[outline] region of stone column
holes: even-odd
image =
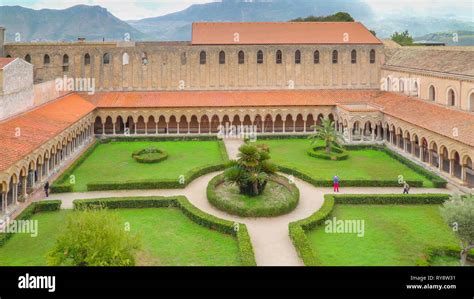
[[[6,213],[7,203],[7,194],[6,192],[2,192],[1,195],[1,201],[2,203],[1,210]]]
[[[407,145],[408,139],[405,138],[404,140],[403,149],[404,152],[407,152]]]
[[[156,132],[155,130],[156,133],[154,134],[158,135],[159,133],[159,129],[158,122],[156,122]]]
[[[134,135],[138,134],[137,133],[137,124],[138,123],[134,122]]]
[[[454,159],[449,159],[450,164],[448,165],[450,166],[449,169],[449,173],[451,177],[454,177]]]
[[[145,135],[148,135],[148,122],[145,122]]]
[[[102,123],[102,135],[105,135],[105,123]]]
[[[38,178],[38,182],[41,182],[42,180],[42,170],[43,166],[44,165],[41,164],[37,165],[37,172]]]
[[[433,156],[432,150],[428,150],[428,164],[431,165],[432,165],[432,157],[433,159],[432,154]]]
[[[464,182],[468,181],[467,180],[467,175],[466,171],[467,169],[467,165],[462,165],[461,168],[461,180]]]
[[[198,122],[198,134],[201,134],[201,124],[202,123]]]
[[[113,123],[113,135],[116,135],[115,123]]]

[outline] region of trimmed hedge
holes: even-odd
[[[138,150],[132,153],[132,158],[136,160],[137,162],[142,163],[157,163],[167,159],[168,155],[165,151],[159,149],[153,148],[148,148],[146,149]]]
[[[335,204],[441,204],[451,196],[447,194],[346,194],[340,195],[326,194],[324,197],[324,202],[321,208],[310,216],[306,218],[289,224],[289,234],[292,241],[298,254],[302,259],[304,264],[308,266],[317,266],[322,263],[317,259],[307,238],[306,233],[321,225],[330,217]]]
[[[287,183],[286,178],[279,176],[274,178],[270,178],[271,181],[282,185],[290,191],[291,197],[287,199],[287,201],[280,206],[270,207],[267,208],[261,207],[250,210],[244,207],[236,206],[231,202],[224,200],[218,197],[215,190],[218,185],[224,183],[225,179],[223,174],[220,174],[212,179],[208,184],[207,189],[207,197],[209,202],[218,209],[227,213],[244,217],[273,217],[282,215],[290,212],[294,210],[298,204],[300,196],[299,190],[296,185]]]
[[[73,173],[92,153],[96,149],[100,142],[95,141],[77,160],[73,162],[59,178],[51,184],[50,189],[50,193],[67,193],[73,191],[73,187],[68,181],[70,177]]]
[[[333,161],[347,160],[349,157],[349,153],[343,149],[336,148],[332,148],[332,150],[330,154],[325,153],[325,146],[318,146],[313,148],[312,148],[307,151],[308,155],[312,157],[327,160],[335,160]]]
[[[200,225],[236,237],[239,249],[239,255],[243,266],[255,266],[256,263],[253,249],[247,229],[245,224],[239,223],[237,227],[234,222],[221,219],[203,212],[190,203],[185,196],[176,196],[172,197],[139,197],[117,198],[105,198],[99,199],[77,200],[73,200],[74,209],[80,210],[86,208],[102,207],[111,209],[128,208],[152,208],[173,207],[178,208],[190,219]]]
[[[427,170],[406,158],[399,154],[391,150],[385,146],[377,145],[346,145],[345,148],[348,149],[353,150],[370,149],[375,150],[382,151],[386,153],[390,156],[403,164],[417,173],[425,177],[430,180],[433,184],[435,188],[446,188],[447,181],[435,174]]]
[[[423,256],[418,259],[416,263],[417,266],[432,266],[433,259],[438,256],[446,256],[455,257],[460,259],[460,255],[461,249],[459,246],[445,246],[443,247],[432,247],[428,248],[424,251]],[[471,250],[468,254],[468,259],[472,261],[474,258],[474,250]]]
[[[292,135],[274,134],[270,134],[258,133],[257,136],[257,140],[269,140],[288,139],[308,139],[308,138],[312,132],[308,132],[307,134],[303,135],[304,134],[298,135]]]
[[[60,209],[61,205],[61,200],[48,200],[46,201],[41,201],[32,203],[21,212],[14,220],[26,220],[30,219],[34,215],[46,211],[56,211]],[[5,244],[7,240],[11,238],[13,234],[9,233],[0,233],[0,248]]]
[[[400,187],[403,186],[399,184],[397,179],[391,180],[340,180],[340,186],[351,187]],[[317,187],[333,187],[333,180],[325,180],[317,179],[313,178],[308,175],[301,172],[295,168],[292,168],[278,165],[278,169],[279,171],[287,174],[292,175],[305,181]],[[408,180],[407,183],[412,187],[423,187],[423,181],[413,180]]]
[[[305,266],[316,266],[321,264],[317,259],[306,235],[306,232],[311,230],[320,225],[329,217],[333,209],[334,205],[334,198],[325,196],[324,202],[321,208],[316,212],[307,218],[294,222],[289,223],[289,234],[292,241],[298,254],[301,258]]]
[[[104,138],[100,139],[100,143],[119,142],[131,142],[136,141],[140,142],[147,141],[157,141],[161,142],[172,141],[214,141],[218,140],[216,133],[211,135],[187,136],[137,136],[133,135],[127,136],[112,136],[106,135]]]
[[[358,194],[345,194],[343,195],[326,195],[328,196],[332,196],[337,204],[441,204],[450,198],[450,194],[376,194],[372,195]]]
[[[110,181],[111,182],[101,181],[87,184],[87,190],[90,191],[117,190],[127,190],[150,189],[183,189],[190,183],[197,178],[204,175],[212,172],[221,171],[225,169],[225,164],[216,164],[218,165],[213,165],[196,168],[191,170],[184,178],[184,183],[181,183],[179,177],[174,180],[147,180],[125,181],[116,182]]]

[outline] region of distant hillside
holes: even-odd
[[[428,34],[414,38],[415,42],[423,41],[432,42],[441,42],[447,44],[445,45],[461,46],[474,45],[474,31],[458,31],[454,32],[441,32]],[[454,39],[456,33],[457,35],[457,43]]]
[[[203,21],[247,22],[286,21],[310,15],[319,16],[323,16],[333,14],[340,11],[348,11],[355,19],[367,18],[371,17],[372,13],[370,9],[363,1],[359,0],[348,1],[344,0],[334,0],[330,1],[322,0],[285,0],[261,1],[247,2],[234,0],[193,5],[186,9],[179,12],[169,14],[164,16],[134,21],[128,21],[132,26],[141,31],[162,40],[191,40],[191,26],[192,22]]]
[[[64,10],[53,10],[49,9],[35,10],[30,9],[19,6],[0,6],[0,26],[7,28],[7,41],[15,41],[15,33],[20,33],[21,41],[44,41],[77,40],[78,37],[84,37],[90,40],[101,40],[104,38],[107,40],[122,40],[125,33],[129,33],[132,39],[142,39],[147,36],[135,29],[125,22],[115,17],[104,8],[97,6],[78,5]]]

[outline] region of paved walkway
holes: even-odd
[[[241,139],[234,139],[224,138],[223,141],[225,145],[229,158],[230,159],[237,159],[238,150],[240,146],[244,144],[243,140]]]
[[[320,208],[324,200],[323,195],[333,191],[329,188],[318,188],[296,178],[295,183],[300,191],[300,202],[296,209],[290,213],[282,216],[270,218],[243,218],[231,215],[216,209],[207,201],[206,190],[208,182],[220,172],[215,172],[201,177],[189,184],[185,189],[157,190],[127,190],[56,194],[52,195],[47,199],[58,199],[63,201],[62,209],[72,209],[72,200],[79,199],[100,198],[134,196],[164,196],[185,195],[191,203],[203,211],[221,218],[247,224],[255,253],[258,266],[299,266],[303,265],[295,250],[288,233],[288,224],[293,221],[308,217]],[[341,193],[359,194],[364,193],[400,193],[402,188],[367,188],[341,188]],[[410,193],[445,193],[451,191],[444,189],[412,188]]]

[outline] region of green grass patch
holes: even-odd
[[[238,244],[236,238],[197,224],[176,208],[141,208],[137,209],[121,209],[108,211],[117,214],[125,222],[129,223],[132,232],[138,232],[143,242],[143,250],[137,258],[139,265],[188,266],[192,265],[215,266],[232,266],[241,265]],[[38,220],[38,236],[33,238],[25,234],[15,234],[0,249],[0,266],[41,266],[46,265],[46,254],[53,246],[69,214],[75,212],[62,210],[54,212],[44,212],[34,215],[31,219]]]
[[[456,247],[459,243],[455,235],[449,227],[443,220],[439,212],[439,205],[361,205],[336,204],[329,219],[335,217],[339,220],[365,220],[365,233],[363,237],[359,237],[355,234],[331,233],[326,233],[324,224],[306,233],[309,242],[320,265],[337,266],[410,266],[416,265],[418,260],[422,257],[427,248],[438,247]]]
[[[119,141],[115,142],[100,143],[92,149],[91,153],[87,153],[87,158],[82,161],[69,170],[53,184],[53,190],[56,185],[68,185],[70,181],[70,175],[74,175],[74,183],[71,190],[64,189],[64,191],[84,192],[88,190],[87,185],[99,184],[95,190],[108,189],[131,189],[143,182],[151,188],[160,188],[159,182],[166,182],[165,188],[185,185],[195,178],[192,174],[223,164],[226,160],[220,141]],[[133,159],[132,154],[136,151],[152,147],[159,148],[168,154],[167,159],[155,164],[139,163]],[[186,179],[184,184],[179,183],[181,175]],[[121,183],[128,186],[120,188]]]
[[[425,176],[415,171],[406,165],[395,159],[385,152],[380,150],[369,149],[349,150],[346,152],[349,154],[347,159],[337,161],[317,159],[308,155],[308,151],[312,147],[309,139],[277,139],[273,140],[269,139],[258,142],[268,144],[270,148],[270,153],[273,162],[280,166],[283,172],[292,173],[316,185],[330,185],[334,176],[338,175],[341,181],[341,187],[348,186],[399,186],[398,181],[399,176],[402,175],[404,180],[422,185],[424,187],[433,187],[433,183]]]

